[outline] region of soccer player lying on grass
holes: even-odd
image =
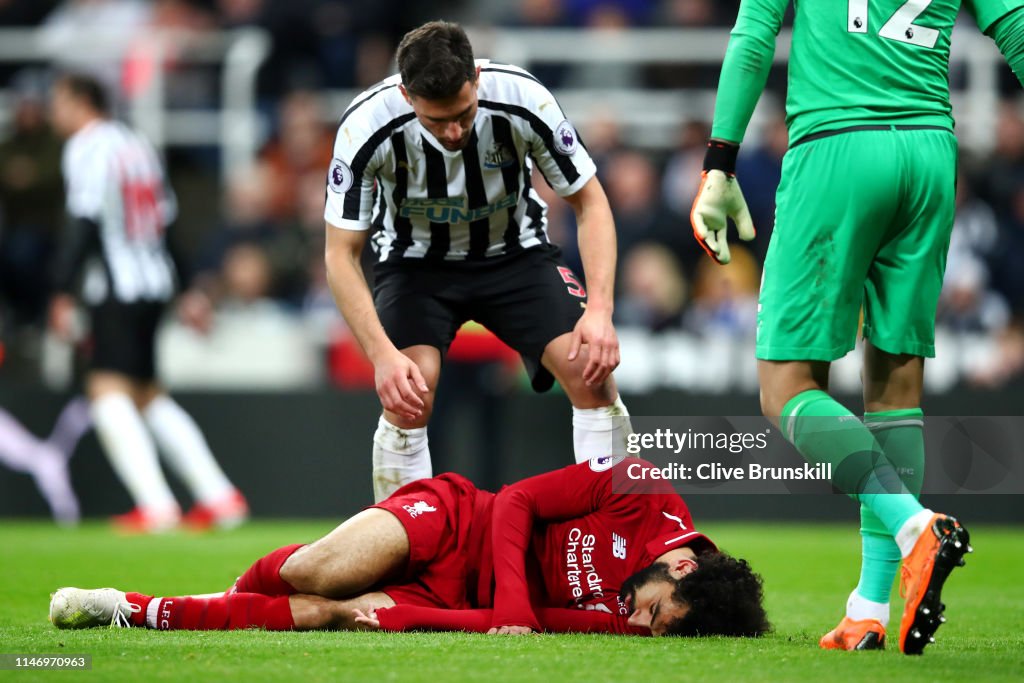
[[[451,473],[410,483],[379,504],[367,508],[313,544],[284,546],[255,562],[224,595],[162,598],[110,589],[86,590],[64,587],[51,596],[50,619],[59,629],[111,625],[166,629],[220,630],[255,627],[273,630],[355,629],[378,628],[390,631],[426,629],[518,634],[540,631],[613,633],[643,635],[707,635],[758,636],[770,628],[762,605],[761,580],[746,563],[719,552],[709,539],[695,530],[686,503],[664,481],[626,478],[620,468],[640,474],[653,467],[644,460],[600,458],[521,481],[496,494],[478,489],[463,477]]]

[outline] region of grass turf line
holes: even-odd
[[[259,522],[232,533],[129,538],[115,536],[105,526],[93,524],[69,532],[42,523],[0,522],[4,577],[0,585],[0,653],[93,655],[92,672],[0,672],[0,680],[52,680],[56,677],[110,681],[210,680],[293,681],[297,680],[408,681],[574,681],[673,680],[818,681],[1020,680],[1024,665],[1024,594],[1019,568],[1024,555],[1024,530],[996,527],[970,529],[977,552],[951,577],[945,592],[949,620],[922,658],[905,657],[896,652],[894,630],[888,652],[838,653],[818,650],[817,639],[837,622],[859,567],[859,537],[854,526],[713,524],[702,527],[725,549],[747,558],[764,577],[767,606],[776,631],[760,640],[714,639],[684,640],[572,635],[497,638],[473,634],[275,633],[256,631],[216,632],[164,632],[112,629],[57,631],[46,620],[48,594],[59,586],[115,587],[165,595],[210,592],[227,587],[254,559],[282,544],[315,539],[331,528],[330,522]],[[901,601],[894,602],[893,619],[897,622]]]

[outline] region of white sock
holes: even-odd
[[[910,517],[901,527],[895,536],[895,540],[900,549],[902,557],[905,558],[910,555],[914,546],[921,535],[927,528],[929,522],[934,514],[934,512],[926,508]]]
[[[152,629],[159,629],[159,617],[161,602],[162,604],[164,598],[154,597],[149,603],[147,607],[146,620],[146,627]]]
[[[201,431],[191,416],[167,395],[160,395],[151,401],[144,411],[145,419],[167,462],[186,484],[196,500],[208,504],[221,500],[232,491],[233,487],[215,459]]]
[[[890,608],[890,603],[880,603],[869,600],[861,596],[855,588],[849,596],[846,609],[846,616],[854,620],[875,619],[881,622],[883,626],[888,627]]]
[[[114,393],[105,395],[94,401],[91,406],[94,424],[100,440],[112,466],[138,507],[160,510],[177,508],[176,502],[159,467],[156,449],[133,402],[126,394]]]
[[[375,502],[379,503],[407,483],[433,476],[427,436],[427,428],[402,429],[388,422],[382,414],[373,438],[373,485]]]
[[[628,409],[617,395],[615,401],[610,405],[592,409],[582,409],[573,407],[573,435],[575,459],[576,463],[586,462],[593,458],[615,455],[626,456],[627,436],[632,433]]]

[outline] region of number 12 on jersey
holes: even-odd
[[[913,23],[928,7],[933,0],[906,0],[885,23],[878,32],[880,37],[927,48],[934,48],[940,32],[935,29],[917,25]],[[868,33],[868,10],[869,0],[848,0],[848,33]]]

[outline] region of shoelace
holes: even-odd
[[[113,617],[111,623],[111,627],[117,627],[128,628],[133,626],[130,619],[130,615],[141,612],[141,606],[137,604],[125,601],[123,604],[119,604],[115,606]],[[127,606],[127,613],[121,610],[123,606]]]

